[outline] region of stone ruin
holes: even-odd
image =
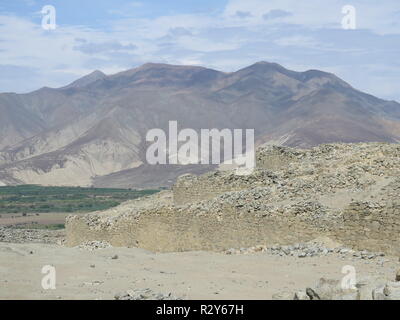
[[[355,249],[376,251],[399,255],[400,205],[400,144],[361,143],[357,144],[328,144],[305,150],[271,146],[257,150],[257,169],[250,175],[240,176],[228,171],[214,171],[201,176],[185,175],[179,178],[171,191],[164,191],[151,196],[127,202],[106,211],[68,217],[66,223],[67,245],[74,246],[90,241],[106,241],[115,246],[138,247],[157,252],[200,250],[222,251],[231,248],[245,248],[259,245],[290,244],[309,241],[320,236],[327,236]]]
[[[298,291],[293,295],[293,300],[390,300],[400,300],[400,279],[397,273],[395,281],[389,281],[379,278],[369,277],[360,281],[353,287],[348,287],[343,285],[342,281],[322,278],[318,280],[315,286],[307,288],[304,290]],[[288,300],[292,298],[289,296],[284,298],[284,300]]]

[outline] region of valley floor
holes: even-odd
[[[398,257],[386,257],[382,260],[366,260],[354,257],[344,257],[334,253],[330,255],[300,258],[291,256],[278,256],[263,252],[257,253],[228,255],[223,253],[193,252],[155,254],[141,249],[112,247],[90,251],[80,248],[67,248],[56,244],[8,243],[0,243],[0,299],[114,299],[115,294],[129,290],[137,290],[149,288],[155,292],[165,294],[171,293],[175,296],[185,299],[280,299],[293,297],[294,292],[313,285],[322,277],[339,280],[343,278],[342,267],[348,265],[355,266],[358,281],[375,279],[393,280],[399,266]],[[56,269],[56,290],[44,290],[41,285],[44,276],[41,272],[44,265],[53,265]]]

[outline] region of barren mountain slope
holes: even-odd
[[[103,186],[109,183],[121,185],[123,180],[100,179],[115,173],[128,174],[133,179],[155,185],[158,179],[157,170],[129,170],[145,164],[146,134],[149,129],[160,128],[167,131],[169,120],[177,120],[179,129],[190,128],[197,130],[204,128],[254,128],[258,144],[273,143],[291,146],[307,147],[322,143],[375,141],[382,142],[398,142],[400,137],[400,105],[395,102],[384,101],[356,90],[333,74],[315,70],[295,72],[273,63],[260,62],[231,74],[200,67],[150,64],[109,76],[97,71],[65,87],[57,89],[44,88],[28,94],[0,94],[0,107],[3,116],[0,120],[0,180],[3,184],[30,183],[65,185],[91,185],[94,179]],[[191,166],[180,169],[167,167],[164,176],[171,181],[180,173],[202,170]],[[137,177],[139,172],[147,177]]]

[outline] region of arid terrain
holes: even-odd
[[[177,121],[179,129],[191,128],[197,132],[201,129],[254,129],[256,145],[271,144],[300,147],[309,147],[324,143],[343,142],[398,142],[400,138],[400,106],[397,102],[383,100],[358,90],[333,74],[317,70],[298,72],[289,70],[278,64],[262,61],[234,72],[224,72],[196,66],[184,66],[150,63],[112,75],[105,75],[98,70],[62,88],[43,88],[27,94],[0,93],[0,185],[33,184],[52,186],[83,186],[141,188],[152,188],[173,185],[177,177],[187,172],[198,174],[213,169],[206,166],[162,166],[155,169],[147,163],[145,155],[149,144],[145,138],[148,131],[157,127],[167,131],[169,121]]]
[[[125,202],[108,210],[68,216],[66,220],[66,230],[31,230],[6,226],[0,227],[1,288],[0,298],[11,299],[285,299],[400,300],[400,275],[398,227],[399,145],[380,143],[322,145],[311,149],[298,149],[275,147],[260,148],[257,154],[258,168],[248,176],[235,175],[234,171],[212,172],[201,176],[183,175],[172,189]],[[56,289],[44,290],[41,286],[42,266],[54,266],[57,277]]]
[[[3,214],[0,218],[0,226],[24,225],[25,224],[41,224],[45,225],[58,224],[65,224],[65,218],[71,213],[41,213],[39,214],[26,214],[25,216],[21,214]]]
[[[342,273],[342,268],[347,265],[355,266],[357,279],[361,287],[365,288],[362,294],[362,299],[372,299],[370,286],[377,286],[393,279],[399,266],[398,257],[379,257],[371,259],[337,253],[301,258],[293,256],[282,256],[264,252],[240,254],[205,252],[155,253],[136,248],[119,248],[111,247],[94,250],[89,246],[70,248],[55,244],[41,244],[27,243],[19,244],[2,242],[0,246],[1,267],[0,272],[0,299],[114,299],[116,295],[127,291],[150,289],[154,292],[186,299],[293,299],[294,292],[312,286],[321,278],[335,279],[340,280],[346,275]],[[40,272],[45,265],[53,265],[56,269],[56,290],[44,290],[40,284],[44,275]]]
[[[24,300],[91,300],[111,300],[114,307],[123,299],[137,302],[127,304],[134,318],[139,311],[150,312],[142,319],[192,317],[241,316],[246,319],[272,316],[267,304],[276,304],[281,317],[286,310],[301,314],[297,307],[283,309],[280,300],[309,300],[306,316],[331,314],[332,306],[318,313],[312,300],[400,300],[400,0],[366,1],[231,0],[217,1],[174,1],[152,0],[78,1],[0,0],[0,305],[11,305],[11,314],[18,315]],[[73,312],[76,318],[82,313],[54,302],[55,315]],[[28,318],[47,311],[47,305],[36,312],[29,301]],[[95,310],[105,315],[100,307],[89,306],[90,318]],[[120,307],[105,308],[115,317]],[[238,300],[276,300],[260,303]]]

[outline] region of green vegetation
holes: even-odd
[[[45,187],[34,185],[23,185],[19,186],[10,186],[0,187],[0,213],[23,213],[21,214],[34,213],[63,212],[88,212],[107,209],[118,205],[122,202],[148,195],[158,192],[160,190],[136,190],[104,188],[61,187]]]

